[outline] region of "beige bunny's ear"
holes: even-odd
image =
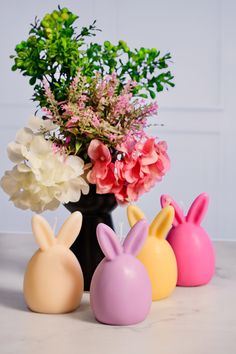
[[[127,208],[127,214],[129,223],[132,228],[136,223],[142,219],[146,218],[145,217],[144,213],[138,207],[134,205],[129,205]]]
[[[55,239],[54,236],[53,231],[49,224],[42,216],[38,215],[34,215],[32,218],[32,230],[36,241],[42,251],[45,251],[55,243]]]
[[[150,236],[155,236],[159,238],[165,238],[172,225],[174,219],[174,215],[175,215],[174,209],[172,206],[168,205],[169,206],[164,207],[157,215],[150,226],[149,231]]]
[[[72,213],[66,220],[62,226],[58,234],[57,239],[58,243],[63,245],[69,248],[73,244],[79,233],[82,225],[82,215],[80,212],[76,211],[77,212]]]

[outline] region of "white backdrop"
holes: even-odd
[[[163,181],[141,199],[139,203],[150,221],[160,209],[159,198],[161,193],[168,193],[174,197],[186,211],[191,201],[202,191],[208,192],[211,198],[209,210],[204,224],[213,239],[236,239],[234,227],[236,194],[234,185],[236,180],[235,135],[236,130],[235,107],[236,20],[236,2],[232,0],[164,0],[103,0],[57,1],[6,0],[1,2],[1,17],[0,26],[1,46],[0,139],[1,174],[12,166],[6,155],[6,147],[8,142],[14,139],[16,131],[23,126],[34,111],[34,107],[29,99],[32,93],[27,80],[18,73],[12,73],[10,69],[12,63],[8,56],[13,52],[15,44],[27,37],[29,25],[37,14],[41,18],[45,13],[51,11],[59,4],[67,7],[81,15],[80,24],[85,26],[97,18],[98,26],[104,30],[96,39],[100,41],[107,39],[113,41],[124,39],[133,47],[145,46],[156,47],[164,53],[169,51],[173,54],[176,88],[159,96],[158,101],[160,107],[158,121],[166,126],[152,128],[152,133],[168,141],[170,155],[172,162],[171,170]],[[31,212],[16,209],[8,200],[7,196],[0,190],[0,232],[29,232]],[[57,216],[59,225],[69,213],[62,207],[56,211],[44,213],[51,224]],[[127,229],[125,208],[117,208],[113,215],[117,229],[120,222],[124,222],[124,229]]]

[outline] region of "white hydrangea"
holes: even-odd
[[[16,141],[9,144],[7,148],[9,159],[16,164],[11,171],[6,171],[1,180],[0,184],[3,189],[10,197],[16,207],[23,209],[30,209],[35,212],[41,212],[47,209],[52,210],[56,209],[60,203],[76,202],[80,199],[81,193],[86,194],[89,192],[89,186],[83,177],[84,173],[84,161],[80,158],[76,156],[67,156],[53,149],[53,144],[45,139],[43,134],[33,132],[38,130],[38,124],[45,129],[55,129],[55,127],[45,127],[43,119],[41,122],[34,122],[34,127],[30,125],[32,129],[28,128],[21,129],[17,134]]]
[[[54,130],[60,128],[55,124],[49,119],[47,119],[43,120],[42,118],[35,116],[31,116],[29,119],[28,124],[28,126],[34,133],[43,132],[41,133]]]

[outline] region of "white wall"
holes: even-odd
[[[167,177],[138,203],[151,220],[160,208],[159,199],[161,193],[168,193],[177,199],[186,210],[190,203],[198,193],[205,191],[210,194],[211,200],[209,211],[204,224],[213,238],[236,238],[233,221],[235,212],[234,202],[236,195],[234,184],[236,180],[235,155],[235,134],[236,130],[234,98],[235,98],[236,28],[235,14],[236,4],[235,0],[168,0],[164,1],[156,0],[102,0],[96,1],[88,0],[61,1],[61,6],[66,6],[81,15],[81,25],[89,24],[95,17],[103,31],[96,39],[101,40],[108,39],[112,41],[124,39],[133,47],[145,46],[156,47],[164,52],[170,51],[173,56],[176,88],[167,93],[161,94],[158,99],[160,108],[158,121],[165,124],[165,127],[152,128],[152,133],[168,141],[172,167]],[[1,110],[0,131],[0,157],[1,174],[12,165],[7,159],[5,150],[8,142],[13,140],[17,129],[24,125],[34,110],[33,104],[29,102],[32,92],[27,82],[19,73],[12,73],[10,69],[11,63],[9,57],[16,43],[27,36],[29,25],[37,14],[39,17],[55,8],[59,1],[52,1],[9,0],[1,3],[1,19],[0,23],[1,43],[1,79],[0,106]],[[0,190],[0,232],[19,232],[29,231],[31,213],[16,209],[7,199],[6,195]],[[62,207],[55,212],[44,213],[51,222],[58,215],[59,225],[69,213]],[[114,213],[116,226],[122,220],[127,228],[125,210],[119,207]]]

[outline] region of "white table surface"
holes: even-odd
[[[89,294],[84,294],[80,308],[73,313],[61,315],[50,315],[38,314],[30,312],[25,305],[22,293],[22,283],[25,266],[35,250],[36,246],[31,235],[0,235],[0,354],[36,354],[40,353],[49,354],[79,354],[122,354],[176,354],[236,354],[236,242],[216,242],[217,268],[215,278],[206,286],[191,288],[177,288],[170,298],[152,304],[151,312],[145,321],[137,325],[125,327],[109,326],[97,323],[94,319],[89,306]]]

